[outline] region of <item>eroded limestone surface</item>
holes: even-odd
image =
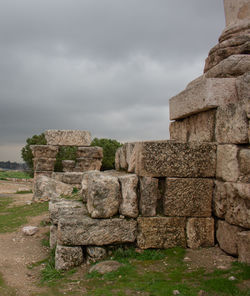
[[[91,136],[90,132],[86,131],[76,130],[48,130],[46,131],[45,132],[45,136],[48,145],[63,146],[90,146],[91,142]]]

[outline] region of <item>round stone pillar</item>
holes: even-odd
[[[225,12],[226,26],[228,26],[239,23],[245,20],[250,20],[250,0],[224,0],[224,8]]]

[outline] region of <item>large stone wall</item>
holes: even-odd
[[[87,249],[97,250],[101,249],[104,254],[114,245],[129,244],[133,243],[142,249],[153,248],[170,248],[176,246],[195,248],[214,246],[214,220],[212,216],[212,198],[214,183],[211,178],[158,178],[120,172],[104,172],[90,171],[84,173],[82,184],[82,202],[76,201],[68,201],[61,199],[51,199],[50,204],[50,212],[52,224],[51,229],[51,247],[56,246],[56,257],[60,258],[60,263],[57,263],[57,268],[62,269],[71,267],[73,263],[61,258],[67,250],[71,252],[74,248],[82,248],[84,254],[88,254]],[[96,259],[92,253],[85,258],[88,262]]]
[[[219,40],[219,44],[211,50],[206,61],[205,74],[189,84],[184,91],[170,100],[170,116],[173,121],[170,126],[170,139],[189,143],[194,140],[206,143],[212,141],[217,142],[216,171],[216,178],[213,196],[213,212],[216,222],[216,238],[221,248],[228,253],[235,256],[239,256],[239,260],[250,263],[250,148],[249,144],[250,138],[250,130],[249,126],[250,118],[250,57],[249,53],[250,35],[250,19],[249,14],[250,4],[248,0],[242,0],[236,1],[224,0],[227,26]]]

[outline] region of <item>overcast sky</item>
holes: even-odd
[[[76,129],[89,130],[93,137],[102,137],[126,141],[156,139],[168,139],[169,113],[168,100],[185,88],[186,84],[202,74],[205,59],[209,51],[217,42],[218,38],[225,26],[223,4],[223,0],[7,0],[0,0],[0,160],[20,161],[20,150],[25,144],[26,139],[47,129]]]

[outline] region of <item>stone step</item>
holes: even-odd
[[[195,80],[193,84],[189,84],[188,88],[183,91],[177,95],[171,98],[169,102],[170,110],[170,120],[174,120],[184,118],[197,113],[211,109],[234,102],[238,101],[236,86],[236,82],[235,78],[207,78]]]

